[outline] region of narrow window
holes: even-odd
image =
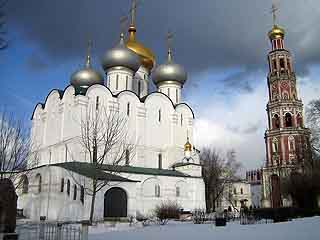
[[[100,110],[99,109],[99,96],[97,96],[96,99],[96,111]]]
[[[282,71],[285,67],[285,63],[284,58],[280,58],[280,67]]]
[[[273,141],[272,145],[273,151],[273,153],[278,153],[278,140],[275,138]]]
[[[292,127],[292,117],[290,113],[286,113],[285,116],[285,126],[288,127]]]
[[[140,98],[141,90],[141,81],[138,81],[138,95]]]
[[[108,87],[110,88],[111,83],[110,80],[110,75],[108,78]]]
[[[234,188],[234,194],[238,193],[236,192],[236,188]]]
[[[84,188],[81,184],[80,191],[80,200],[83,205],[84,202]]]
[[[77,187],[78,186],[74,185],[74,189],[73,200],[76,200],[77,198]]]
[[[158,121],[160,124],[161,120],[161,110],[159,108],[158,115]]]
[[[126,90],[128,90],[128,76],[126,76]]]
[[[178,185],[176,188],[176,197],[180,197],[180,187]]]
[[[181,127],[183,124],[183,115],[181,113],[181,119],[180,117],[181,121]]]
[[[69,161],[68,160],[68,149],[66,144],[65,146],[65,162]]]
[[[60,192],[64,192],[64,177],[63,179],[62,177],[61,182]]]
[[[116,90],[118,90],[118,89],[119,85],[118,87],[119,83],[119,75],[117,73],[116,78]]]
[[[162,169],[162,155],[160,152],[158,155],[158,168],[161,169]]]
[[[38,174],[37,173],[36,178],[38,181],[38,193],[41,193],[42,189],[42,178],[40,174]]]
[[[291,73],[291,68],[290,59],[288,57],[287,60],[288,71]]]
[[[170,97],[170,89],[168,87],[167,92],[168,97]]]
[[[235,207],[237,207],[237,201],[236,199],[234,203]]]
[[[146,74],[144,74],[144,80],[148,79],[147,78]]]
[[[126,148],[125,155],[125,164],[128,165],[129,165],[130,159],[130,151],[127,149]]]
[[[130,114],[130,103],[127,103],[127,116],[131,115]]]
[[[176,103],[178,103],[178,89],[176,89]]]
[[[161,185],[157,184],[155,186],[155,195],[156,197],[160,197],[160,186]]]
[[[273,66],[273,71],[276,71],[277,70],[277,66],[276,59],[274,59],[272,60]]]
[[[240,192],[242,195],[243,193],[243,189],[241,187]]]
[[[68,178],[67,183],[67,194],[69,197],[70,193],[70,181]]]
[[[279,114],[275,114],[273,119],[274,123],[274,128],[276,129],[280,128],[280,119],[278,115]]]
[[[23,175],[21,179],[22,181],[22,193],[28,193],[29,182],[27,176],[25,175]]]

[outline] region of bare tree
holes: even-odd
[[[28,174],[30,170],[34,167],[38,159],[38,155],[31,141],[30,136],[28,129],[24,128],[21,122],[17,120],[13,117],[13,114],[9,114],[5,112],[1,112],[0,115],[0,179],[8,178],[15,184],[16,188],[19,188],[23,181],[17,181],[24,173],[24,175]]]
[[[107,170],[108,173],[117,174],[119,171],[120,166],[128,165],[133,157],[134,157],[136,144],[134,144],[128,133],[127,117],[120,115],[122,114],[108,108],[104,108],[97,105],[95,109],[89,109],[81,119],[80,124],[81,131],[80,138],[80,143],[87,155],[87,159],[97,171],[103,171]],[[89,184],[83,184],[77,179],[73,177],[77,184],[85,187],[86,193],[91,196],[90,221],[92,224],[94,213],[96,194],[106,186],[112,184],[110,179],[102,179],[94,173]],[[106,169],[106,165],[108,165],[108,169]]]
[[[236,151],[232,150],[228,151],[225,157],[216,149],[211,147],[206,147],[201,150],[200,156],[200,160],[203,166],[202,169],[202,173],[204,180],[205,184],[205,188],[206,202],[207,211],[214,211],[218,200],[224,192],[226,186],[231,182],[237,178],[237,172],[242,165],[236,161],[235,152]]]
[[[306,122],[309,127],[310,127],[311,133],[312,133],[310,142],[311,144],[312,149],[316,151],[319,155],[320,153],[320,99],[316,99],[318,100],[314,100],[309,103],[306,110]]]
[[[5,20],[4,8],[8,0],[0,0],[0,50],[6,48],[8,43],[7,44],[7,40],[5,38],[6,31],[4,30]]]

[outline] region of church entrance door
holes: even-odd
[[[105,218],[110,217],[127,217],[127,194],[122,188],[116,187],[110,189],[105,193],[104,198],[104,216]]]
[[[274,175],[271,176],[271,188],[272,192],[271,196],[272,200],[272,208],[277,208],[281,206],[281,202],[280,185],[280,180],[279,176],[278,176],[274,174]]]

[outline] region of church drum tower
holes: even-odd
[[[272,29],[268,35],[271,41],[272,49],[268,54],[269,70],[268,79],[269,99],[266,110],[268,117],[268,128],[265,133],[266,155],[266,162],[263,171],[262,202],[262,206],[275,208],[283,206],[291,205],[290,201],[281,197],[280,181],[282,177],[288,176],[293,170],[297,170],[302,166],[309,148],[310,130],[304,127],[303,112],[303,104],[297,93],[296,78],[293,66],[291,53],[285,47],[284,42],[285,32],[282,28],[275,24],[275,13],[276,9],[273,6],[274,20],[274,24]]]

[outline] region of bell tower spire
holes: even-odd
[[[267,104],[268,127],[265,133],[266,155],[266,163],[263,172],[263,194],[262,198],[264,207],[271,207],[276,208],[282,206],[282,198],[280,194],[280,178],[285,174],[289,174],[292,170],[300,168],[304,163],[309,146],[310,132],[304,125],[303,118],[303,105],[302,100],[298,98],[296,76],[293,68],[291,52],[284,48],[284,37],[285,33],[283,29],[277,25],[276,13],[278,9],[273,3],[272,7],[273,23],[273,27],[268,35],[272,44],[272,50],[268,53],[269,71],[268,78],[269,100]],[[271,184],[270,189],[268,184]]]

